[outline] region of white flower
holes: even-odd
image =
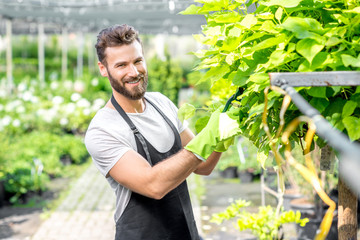
[[[7,93],[6,89],[0,89],[0,97],[3,98],[7,97]]]
[[[85,87],[85,84],[81,81],[76,81],[74,84],[74,89],[75,91],[80,93],[84,91]]]
[[[100,81],[96,78],[94,78],[93,80],[92,78],[91,85],[94,86],[98,86],[99,82]]]
[[[59,105],[63,103],[64,102],[64,98],[60,96],[55,96],[54,98],[53,96],[52,103],[55,105]]]
[[[25,91],[24,93],[23,91],[22,98],[24,101],[30,101],[31,100],[33,96],[32,92],[28,91]]]
[[[16,110],[17,113],[24,113],[26,110],[24,106],[22,105],[21,105],[17,107]]]
[[[30,100],[32,103],[38,103],[39,102],[39,98],[36,96],[32,96]]]
[[[19,119],[15,119],[12,123],[13,126],[15,127],[19,127],[21,125],[21,121]]]
[[[27,88],[27,87],[26,83],[20,83],[17,88],[20,92],[24,92]]]
[[[8,126],[12,120],[13,119],[9,116],[7,115],[1,120],[3,121],[1,121],[3,126]]]
[[[74,111],[75,113],[76,107],[77,106],[73,103],[68,103],[65,108],[65,112],[68,114],[72,114]]]
[[[6,111],[9,112],[13,111],[15,108],[21,105],[22,105],[22,101],[18,99],[11,102],[8,102],[8,103],[5,108]]]
[[[79,101],[77,100],[81,99],[81,95],[78,93],[73,93],[71,96],[71,100],[74,102]]]
[[[93,104],[98,106],[102,106],[101,107],[105,105],[106,102],[104,102],[106,101],[100,98],[99,98],[95,100],[94,100]]]
[[[60,121],[60,125],[62,125],[63,126],[68,124],[69,122],[67,118],[61,118]]]
[[[104,106],[106,102],[102,99],[99,98],[99,99],[94,100],[93,104],[91,108],[92,111],[95,112],[97,111]]]
[[[51,109],[45,110],[45,114],[43,114],[43,117],[42,115],[44,121],[48,123],[51,123],[57,115],[57,113],[56,109],[52,108]]]
[[[64,87],[69,90],[73,89],[73,85],[72,81],[68,80],[67,79],[64,83]]]
[[[58,89],[59,85],[59,83],[57,81],[53,81],[52,83],[51,81],[50,88],[54,90]]]
[[[90,107],[91,104],[90,103],[87,99],[83,98],[79,100],[76,104],[78,107],[85,108]]]
[[[91,110],[89,108],[85,108],[83,111],[83,113],[86,117],[87,116],[91,114]]]

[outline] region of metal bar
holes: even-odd
[[[282,81],[284,84],[277,85],[287,92],[291,98],[293,102],[299,109],[302,113],[311,118],[316,126],[316,133],[322,138],[327,141],[327,143],[335,149],[340,152],[340,160],[339,164],[341,164],[340,173],[349,186],[355,193],[360,194],[360,176],[359,172],[360,168],[360,144],[355,142],[351,142],[347,136],[338,130],[334,128],[330,123],[321,116],[319,112],[314,108],[293,88]]]
[[[289,86],[295,87],[306,86],[356,86],[360,85],[360,71],[333,71],[329,72],[294,72],[269,73],[271,85],[279,86],[285,83]]]
[[[12,91],[14,87],[13,76],[13,66],[12,47],[12,20],[8,19],[6,19],[6,45],[7,43],[6,50],[6,69],[7,83],[7,87],[8,93],[9,95]]]

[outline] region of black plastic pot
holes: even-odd
[[[238,167],[228,167],[222,171],[220,171],[220,176],[224,178],[236,178],[238,177],[237,168]]]
[[[238,172],[239,178],[242,184],[243,183],[249,183],[253,181],[254,176],[252,172],[246,170],[242,170]]]
[[[317,216],[318,212],[315,206],[315,204],[307,202],[301,202],[300,199],[295,199],[290,202],[290,208],[295,211],[300,211],[302,218],[308,218],[309,222],[303,227],[296,225],[297,240],[312,240],[314,239],[319,228],[322,220],[322,216]],[[337,218],[337,214],[335,214],[331,227],[328,234],[326,238],[328,240],[338,240]]]

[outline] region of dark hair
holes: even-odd
[[[133,28],[133,27],[126,24],[121,24],[123,25],[115,25],[111,27],[103,29],[98,35],[97,38],[97,42],[95,46],[97,52],[98,58],[101,63],[106,64],[105,57],[106,59],[105,50],[108,47],[112,47],[124,45],[128,45],[132,43],[136,40],[137,41],[141,44],[141,40],[140,40],[138,31]]]

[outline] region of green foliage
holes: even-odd
[[[197,65],[196,70],[208,70],[199,81],[211,83],[212,99],[224,101],[232,95],[238,86],[244,90],[239,98],[240,110],[240,121],[242,126],[242,134],[251,140],[266,156],[270,150],[269,141],[262,128],[261,115],[264,109],[264,95],[263,91],[269,84],[268,72],[348,71],[360,70],[359,62],[360,54],[360,2],[348,0],[340,1],[322,0],[262,1],[224,0],[220,1],[196,1],[202,5],[192,5],[181,14],[195,14],[202,15],[207,19],[207,24],[203,26],[202,34],[195,35],[195,39],[209,47],[193,53],[202,61]],[[359,92],[357,87],[306,87],[298,89],[299,93],[325,116],[333,125],[346,134],[353,140],[358,140],[360,136],[359,122],[360,116]],[[279,125],[279,113],[282,101],[282,95],[271,91],[268,96],[269,102],[268,124],[271,132],[275,132]],[[286,123],[302,114],[292,103],[285,115]],[[299,142],[307,127],[297,130],[291,137],[291,141]],[[255,6],[256,10],[252,12],[247,10]],[[358,100],[351,103],[345,104],[348,100]]]
[[[7,149],[0,152],[0,162],[4,164],[0,169],[0,175],[4,183],[6,191],[14,195],[11,199],[12,202],[17,201],[20,196],[25,194],[30,191],[40,192],[46,190],[46,185],[51,177],[58,177],[62,175],[65,168],[65,164],[81,164],[87,159],[88,155],[86,148],[81,137],[70,135],[61,135],[44,132],[34,131],[30,133],[17,136],[0,143],[0,149]],[[62,161],[66,157],[71,161],[68,163],[63,163]],[[5,135],[1,137],[5,140]]]
[[[166,50],[165,55],[165,60],[161,60],[160,58],[156,56],[150,59],[147,65],[148,67],[148,74],[149,80],[148,91],[153,91],[160,92],[165,95],[172,100],[174,104],[178,104],[178,92],[182,86],[183,80],[183,73],[182,69],[179,64],[172,60],[168,52]]]
[[[278,231],[281,226],[286,223],[296,223],[303,227],[309,221],[307,218],[301,219],[301,214],[299,211],[295,212],[291,210],[282,212],[280,214],[276,214],[276,212],[274,208],[270,206],[260,206],[257,213],[252,213],[242,208],[248,207],[251,203],[245,200],[239,199],[227,207],[225,211],[218,213],[212,215],[211,221],[220,224],[225,220],[228,220],[233,218],[237,218],[237,226],[241,232],[242,231],[247,229],[251,230],[253,234],[261,240],[276,239],[281,239],[278,235]]]

